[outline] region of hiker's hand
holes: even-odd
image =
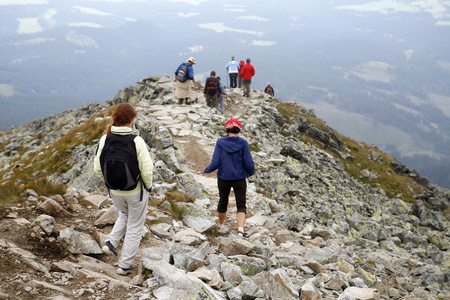
[[[205,174],[205,170],[206,168],[207,167],[203,168],[202,173],[203,174]]]

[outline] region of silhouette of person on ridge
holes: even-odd
[[[264,91],[266,93],[272,96],[274,96],[274,90],[270,83],[269,81]]]

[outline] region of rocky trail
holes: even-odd
[[[64,182],[69,187],[65,195],[42,196],[29,189],[23,194],[24,202],[7,204],[0,212],[0,299],[316,299],[450,299],[449,217],[444,212],[449,206],[449,192],[429,185],[414,204],[387,197],[384,191],[361,183],[343,170],[344,163],[352,155],[331,129],[318,128],[300,116],[288,121],[279,113],[274,98],[254,90],[249,98],[242,97],[240,89],[228,89],[226,113],[222,115],[206,107],[200,91],[193,91],[198,103],[179,106],[173,96],[174,84],[172,77],[148,77],[133,87],[125,88],[112,100],[56,115],[13,130],[0,137],[0,144],[8,144],[0,155],[0,170],[9,168],[6,157],[13,157],[15,147],[29,147],[29,152],[38,152],[46,146],[31,142],[43,130],[51,143],[60,137],[83,120],[91,119],[115,103],[126,101],[134,105],[139,113],[135,128],[148,144],[155,165],[154,186],[149,201],[149,211],[133,273],[129,276],[116,275],[117,258],[104,256],[100,249],[117,216],[117,212],[98,178],[92,174],[92,160],[97,141],[89,145],[80,145],[72,149],[72,168],[64,174],[52,174],[55,182]],[[224,135],[223,125],[229,117],[238,117],[244,125],[241,135],[252,145],[257,174],[248,180],[248,210],[246,229],[250,238],[243,239],[236,236],[234,195],[232,194],[226,224],[231,230],[219,233],[216,226],[217,186],[215,173],[203,175],[200,171],[210,163],[216,140]],[[295,138],[299,131],[326,142],[336,157]],[[307,115],[312,113],[297,104],[291,104],[293,108]],[[416,176],[414,172],[403,166],[403,172]],[[96,122],[101,122],[104,117],[96,117]],[[373,154],[373,160],[381,160]]]

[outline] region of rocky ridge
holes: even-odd
[[[0,298],[41,299],[109,299],[113,297],[133,299],[440,299],[450,298],[449,207],[449,192],[434,185],[396,160],[389,161],[392,170],[421,184],[421,189],[414,188],[414,203],[405,202],[401,194],[390,198],[381,187],[373,187],[345,171],[346,164],[355,159],[354,154],[334,130],[311,121],[315,114],[296,103],[282,104],[292,112],[286,114],[276,99],[253,89],[250,99],[242,97],[240,89],[228,90],[226,114],[222,115],[206,107],[201,91],[194,91],[194,104],[178,105],[173,93],[175,85],[172,78],[151,76],[119,92],[114,99],[54,115],[11,130],[0,136],[0,173],[4,182],[13,177],[14,170],[23,167],[26,158],[37,153],[88,120],[94,119],[101,127],[109,118],[101,115],[117,102],[128,102],[136,106],[138,113],[134,128],[148,144],[155,164],[154,187],[149,203],[149,213],[133,276],[122,277],[115,274],[114,260],[101,255],[100,248],[117,215],[100,179],[94,176],[92,162],[97,140],[72,147],[68,172],[48,174],[48,178],[68,186],[67,195],[47,197],[30,190],[25,191],[23,203],[8,205],[3,213],[0,243],[0,259],[3,271]],[[216,140],[224,135],[223,122],[231,116],[240,118],[243,125],[242,137],[250,143],[257,173],[249,179],[247,231],[250,236],[247,241],[236,236],[233,206],[226,221],[230,228],[229,232],[217,232],[214,214],[218,199],[215,176],[201,174],[201,169],[209,164]],[[387,163],[376,149],[370,149],[370,160],[382,164]],[[364,178],[377,178],[377,172],[365,169],[360,172]],[[192,201],[174,201],[170,198],[177,193]]]

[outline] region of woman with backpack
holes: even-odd
[[[182,104],[184,99],[186,104],[190,104],[191,92],[191,88],[190,81],[194,82],[194,88],[198,88],[194,78],[194,71],[192,66],[196,63],[194,57],[190,57],[187,62],[179,65],[175,72],[175,79],[176,85],[175,96],[178,98],[179,104]]]
[[[119,215],[111,232],[108,236],[102,250],[105,254],[117,256],[117,249],[123,237],[123,243],[117,271],[118,275],[129,275],[134,268],[133,261],[139,248],[144,224],[146,218],[149,192],[152,186],[153,174],[153,163],[144,140],[139,136],[131,134],[133,121],[137,114],[134,108],[129,103],[121,103],[116,106],[112,115],[112,124],[107,128],[107,133],[100,139],[94,161],[94,171],[105,180],[105,184],[108,188],[114,205],[119,211]],[[131,176],[122,176],[129,173]]]

